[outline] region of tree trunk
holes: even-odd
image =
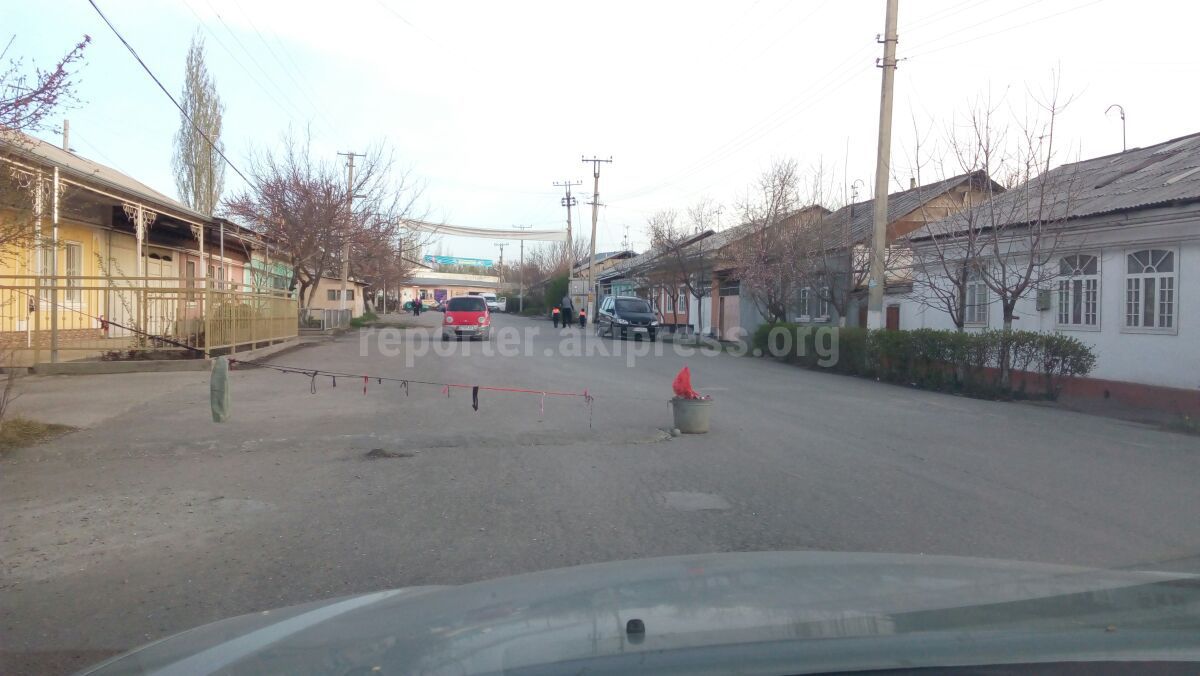
[[[1003,307],[1003,328],[999,350],[1000,387],[1006,392],[1011,391],[1011,347],[1010,338],[1012,329],[1013,313],[1013,308],[1006,303]]]

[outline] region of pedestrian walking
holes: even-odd
[[[571,325],[574,314],[573,304],[569,294],[564,296],[561,303],[563,327],[566,328]]]
[[[559,324],[560,316],[560,307],[556,306],[552,308],[552,319],[554,328],[558,328]]]
[[[419,316],[421,309],[421,299],[418,297],[414,298],[412,306],[414,316]]]
[[[579,325],[581,329],[585,328],[587,319],[586,310],[580,309],[578,317]]]

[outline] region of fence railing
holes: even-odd
[[[324,330],[334,328],[345,328],[349,326],[352,312],[350,309],[328,309],[308,308],[300,313],[300,328]]]
[[[0,350],[10,352],[14,366],[48,361],[87,359],[142,359],[152,352],[199,353],[179,346],[186,345],[209,354],[234,352],[295,337],[297,333],[297,302],[285,292],[268,289],[231,288],[231,283],[206,285],[205,279],[158,277],[0,276]]]

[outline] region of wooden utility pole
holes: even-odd
[[[519,272],[520,284],[519,305],[518,314],[523,313],[524,279],[523,252],[523,247],[524,239],[521,239],[519,244],[520,250]],[[513,229],[524,230],[531,229],[533,225],[513,225]]]
[[[573,266],[572,212],[572,208],[577,204],[577,199],[571,195],[571,188],[574,186],[582,185],[582,181],[568,181],[556,182],[552,184],[557,187],[563,187],[565,191],[565,195],[561,200],[561,205],[567,208],[567,240],[566,247],[568,260],[571,261],[568,270],[568,274],[570,274],[570,266]]]
[[[339,309],[343,310],[347,309],[347,293],[349,269],[351,222],[353,218],[354,178],[354,165],[356,157],[366,156],[352,151],[343,153],[339,151],[338,156],[346,156],[348,161],[347,216],[346,230],[343,235],[340,302]]]
[[[596,235],[599,203],[598,190],[601,163],[611,163],[613,158],[603,159],[595,157],[589,159],[581,156],[581,162],[586,163],[591,162],[593,165],[594,189],[592,203],[592,215],[590,253],[588,265],[588,296],[584,303],[589,304],[588,311],[588,316],[594,319],[593,307],[590,305],[594,294],[598,302],[598,290],[596,286],[594,273],[596,250]]]
[[[887,0],[884,36],[881,40],[884,46],[884,54],[881,62],[877,64],[882,70],[882,79],[873,219],[873,234],[871,250],[867,327],[873,329],[883,328],[883,300],[885,288],[888,209],[887,201],[890,169],[890,152],[894,79],[896,64],[897,26],[898,0]]]

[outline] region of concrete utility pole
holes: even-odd
[[[499,260],[499,276],[498,283],[503,283],[504,261],[504,248],[510,244],[506,242],[507,243],[496,243],[495,245],[500,249]]]
[[[523,252],[523,246],[524,240],[522,239],[519,244],[520,250],[519,275],[520,282],[519,305],[518,313],[523,313],[524,279]],[[513,229],[524,230],[531,229],[533,225],[513,225]]]
[[[598,189],[601,163],[611,163],[613,158],[601,159],[596,157],[588,158],[581,156],[581,162],[586,163],[591,162],[593,165],[594,189],[592,203],[592,215],[590,253],[588,268],[588,298],[586,302],[589,304],[588,316],[594,319],[593,307],[591,306],[593,293],[595,296],[595,300],[598,301],[598,290],[596,286],[594,273],[596,250],[596,235],[598,216],[598,209],[600,205],[598,197]]]
[[[873,329],[883,328],[883,300],[885,287],[888,208],[887,202],[889,179],[894,78],[896,65],[897,26],[898,0],[887,0],[886,10],[885,33],[882,39],[884,54],[882,61],[876,64],[882,69],[882,80],[873,219],[873,234],[871,252],[867,327]]]
[[[347,309],[347,295],[350,249],[349,232],[350,228],[348,222],[342,249],[341,286],[339,310]],[[346,156],[348,161],[347,165],[348,169],[347,200],[348,218],[353,219],[354,179],[354,165],[356,157],[362,157],[366,155],[352,152],[338,152],[338,156]]]
[[[552,184],[557,187],[564,187],[565,191],[565,195],[561,200],[561,205],[567,208],[567,247],[568,257],[573,265],[572,213],[572,208],[577,205],[577,200],[572,196],[571,191],[572,186],[582,185],[581,181],[569,181],[555,182]]]

